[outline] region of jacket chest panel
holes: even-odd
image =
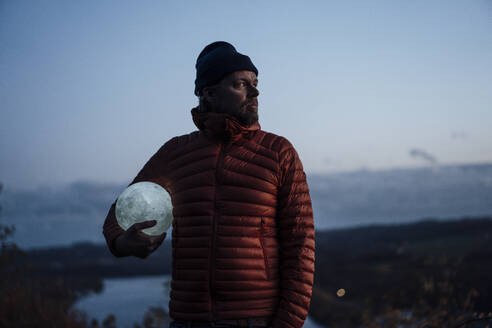
[[[191,154],[187,155],[187,161],[182,161],[180,157],[172,163],[177,163],[170,172],[170,182],[175,217],[211,216],[215,214],[221,215],[244,216],[259,216],[274,217],[276,213],[278,174],[275,169],[275,160],[265,154],[265,149],[260,149],[262,153],[254,152],[256,146],[232,143],[224,144],[210,144]]]
[[[249,148],[239,145],[231,144],[233,145],[222,145],[219,149],[217,159],[216,167],[215,165],[217,182],[227,184],[234,184],[237,180],[237,176],[244,176],[244,181],[255,181],[251,187],[258,189],[259,186],[262,189],[266,188],[270,191],[277,188],[278,182],[278,167],[272,167],[271,163],[267,163],[261,156]],[[262,180],[262,182],[257,180]]]
[[[275,216],[277,203],[277,176],[275,172],[254,162],[258,160],[255,153],[244,147],[240,147],[233,145],[223,145],[218,154],[215,169],[215,210],[222,215],[243,216]]]

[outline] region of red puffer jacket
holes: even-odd
[[[315,250],[313,216],[310,196],[302,165],[294,148],[285,138],[262,131],[258,123],[248,127],[241,126],[235,119],[227,115],[199,113],[193,108],[193,119],[200,131],[171,139],[154,154],[130,184],[142,181],[152,181],[164,187],[171,194],[174,217],[172,235],[173,252],[170,315],[176,321],[210,321],[256,317],[271,317],[273,327],[301,327],[308,313],[312,292]],[[104,224],[104,234],[111,252],[116,256],[120,256],[113,247],[113,241],[123,232],[115,219],[113,203]]]

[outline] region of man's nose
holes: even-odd
[[[249,97],[257,97],[259,94],[259,90],[254,86],[250,86],[248,94]]]

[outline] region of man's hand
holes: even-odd
[[[150,236],[140,231],[143,229],[154,226],[157,222],[156,220],[150,220],[141,222],[135,223],[116,239],[115,244],[116,250],[125,256],[132,255],[144,259],[159,247],[162,243],[166,236],[166,232],[156,236]]]

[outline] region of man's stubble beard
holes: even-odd
[[[258,103],[257,99],[253,99],[255,100],[247,101],[245,104],[241,105],[238,115],[236,115],[241,124],[248,126],[250,126],[255,123],[258,122],[259,117],[258,116]],[[256,109],[250,109],[248,108],[252,105],[256,106]]]
[[[246,112],[241,113],[238,115],[236,117],[242,125],[250,126],[257,122],[258,122],[259,117],[257,112],[246,111]]]
[[[255,123],[259,121],[258,110],[258,100],[254,99],[246,102],[240,106],[239,110],[235,115],[229,114],[237,118],[239,122],[243,125],[250,126]],[[217,112],[213,108],[211,104],[204,98],[200,98],[199,108],[199,112]],[[247,108],[251,105],[256,105],[256,110],[251,110]]]

